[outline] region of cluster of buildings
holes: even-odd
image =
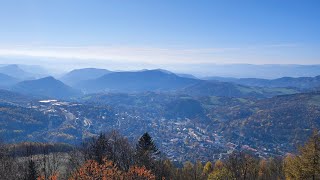
[[[107,114],[103,110],[93,108],[88,111],[87,107],[83,109],[79,108],[74,109],[75,106],[81,106],[81,104],[62,102],[55,100],[44,100],[30,106],[32,108],[36,108],[53,116],[63,116],[68,123],[69,126],[77,127],[78,133],[82,133],[80,139],[83,138],[83,134],[97,134],[101,131],[107,131],[113,129],[117,129],[131,140],[135,141],[146,131],[150,133],[161,152],[168,158],[177,163],[181,162],[201,160],[204,161],[210,161],[225,158],[235,150],[239,149],[247,151],[250,151],[259,155],[266,156],[267,154],[251,147],[248,145],[238,145],[231,142],[227,142],[224,137],[215,132],[212,127],[203,123],[198,123],[191,119],[185,118],[167,119],[163,117],[159,118],[157,114],[153,112],[147,112],[133,110],[121,109],[114,109],[113,115]]]

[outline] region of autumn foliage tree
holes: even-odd
[[[283,166],[283,164],[282,159],[278,158],[271,158],[267,159],[261,159],[259,163],[258,179],[259,178],[261,180],[278,179],[284,179]]]
[[[104,159],[101,164],[94,160],[89,160],[73,174],[70,180],[77,180],[100,179],[121,179],[122,173],[121,175],[121,171],[119,171],[117,167],[115,167],[112,161],[107,161],[109,160]]]
[[[229,156],[226,162],[226,167],[231,174],[232,174],[232,178],[237,179],[257,179],[258,173],[258,160],[251,156],[251,155],[241,152],[235,152],[230,155]]]
[[[299,149],[299,155],[296,156],[292,155],[286,157],[285,160],[284,167],[285,165],[285,170],[286,178],[289,179],[310,179],[314,180],[316,179],[320,179],[320,135],[318,131],[314,130],[312,135],[305,145]]]
[[[232,175],[230,171],[229,171],[224,163],[220,160],[216,161],[212,172],[208,175],[208,180],[216,180],[231,179]]]
[[[125,180],[154,180],[155,176],[151,173],[151,171],[146,169],[145,167],[141,167],[133,166],[127,171],[129,172],[121,171],[115,166],[113,162],[108,160],[104,159],[102,165],[97,162],[93,160],[89,160],[81,167],[71,176],[70,180],[86,180],[90,179],[101,180]]]
[[[203,174],[206,176],[212,172],[213,170],[213,166],[211,162],[210,161],[206,163],[203,170]]]
[[[57,177],[59,177],[57,173],[56,173],[52,175],[47,178],[46,179],[44,175],[43,177],[43,175],[38,177],[37,180],[58,180],[59,178]]]
[[[126,173],[125,174],[125,179],[130,180],[155,180],[155,176],[152,174],[150,170],[148,170],[143,166],[144,167],[132,166],[134,167],[130,167],[129,171]]]

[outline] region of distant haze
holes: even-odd
[[[212,64],[208,63],[194,64],[163,64],[133,63],[123,63],[111,61],[96,63],[90,63],[90,61],[76,61],[73,59],[44,59],[40,60],[28,59],[22,59],[0,58],[0,66],[3,66],[7,64],[18,64],[20,68],[28,72],[41,75],[51,75],[59,78],[64,74],[74,69],[91,68],[99,68],[114,71],[138,71],[144,69],[163,69],[180,74],[189,74],[201,78],[212,77],[216,76],[221,77],[250,78],[258,78],[273,79],[283,77],[312,77],[320,75],[320,64],[310,65],[282,64],[268,64],[264,65],[244,64]]]

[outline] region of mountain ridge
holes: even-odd
[[[9,64],[11,65],[7,65],[0,67],[0,73],[5,74],[9,76],[13,77],[17,79],[23,80],[32,79],[34,78],[34,75],[30,73],[25,71],[16,64]]]
[[[249,86],[266,87],[288,87],[297,88],[303,90],[305,90],[320,87],[320,75],[313,77],[296,77],[298,78],[290,77],[285,77],[274,79],[270,79],[250,78],[238,78],[240,79],[234,78],[230,78],[216,77],[210,78],[213,80],[217,80],[223,82],[232,82],[237,84]]]
[[[81,69],[75,69],[69,72],[60,78],[59,79],[63,82],[71,86],[80,82],[81,81],[98,78],[106,74],[111,73],[113,72],[106,69],[92,68],[83,68]]]
[[[66,99],[81,95],[81,92],[67,85],[51,76],[47,76],[49,77],[46,77],[34,80],[28,80],[20,82],[12,87],[12,90],[19,93],[24,94],[38,96],[56,98]]]
[[[131,72],[116,72],[108,74],[94,80],[83,81],[76,85],[77,88],[82,89],[88,92],[101,92],[105,91],[128,92],[155,91],[160,90],[168,91],[183,87],[199,81],[194,79],[180,77],[175,74],[171,73],[164,72],[159,70],[143,70],[145,71]]]

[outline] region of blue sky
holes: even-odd
[[[102,0],[0,0],[0,57],[26,57],[28,63],[37,63],[37,59],[47,59],[47,61],[66,60],[70,63],[80,63],[92,65],[102,65],[114,62],[125,64],[149,64],[156,65],[213,63],[222,64],[239,63],[262,64],[320,64],[320,1],[269,0],[265,1],[233,0],[192,0],[116,0],[112,1]]]

